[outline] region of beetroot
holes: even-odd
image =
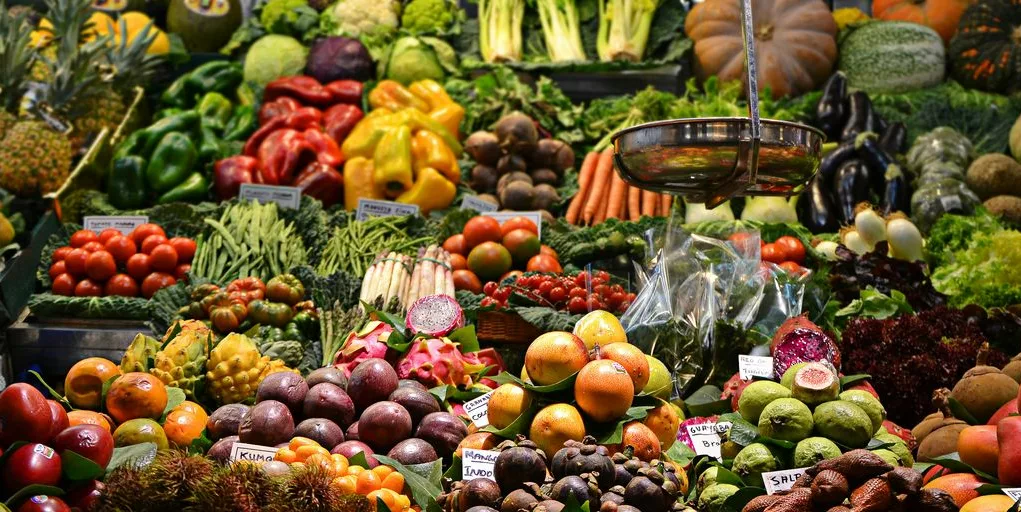
[[[445,336],[457,329],[464,326],[464,319],[462,310],[455,299],[447,295],[436,294],[423,297],[415,301],[409,308],[406,320],[406,326],[414,334],[422,334],[432,337],[438,337]]]
[[[352,331],[348,336],[341,348],[335,356],[334,366],[344,371],[345,375],[350,378],[351,372],[363,361],[374,358],[380,358],[392,363],[394,358],[394,351],[389,348],[386,341],[393,329],[391,325],[378,321],[373,321],[368,323],[358,332]]]
[[[826,360],[839,370],[840,366],[840,354],[833,340],[814,324],[803,316],[797,316],[789,319],[782,324],[774,336],[771,343],[771,349],[774,365],[774,374],[778,377],[783,376],[787,369],[799,362],[816,362]]]
[[[472,386],[472,373],[481,371],[484,367],[473,354],[466,355],[461,352],[457,344],[446,338],[422,338],[413,343],[406,354],[402,357],[397,366],[397,372],[400,379],[414,379],[430,387],[446,384],[455,386],[459,385]]]
[[[708,423],[713,423],[717,422],[718,417],[714,415],[710,417],[695,417],[687,419],[680,424],[677,436],[678,440],[686,444],[690,448],[694,451],[694,444],[688,432],[687,427],[690,425],[698,425]]]

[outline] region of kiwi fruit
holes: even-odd
[[[954,417],[949,407],[950,389],[942,388],[935,391],[933,397],[933,404],[941,410],[943,418],[938,426],[928,433],[920,443],[917,454],[919,462],[927,462],[937,457],[957,451],[957,443],[960,433],[969,426],[967,423]]]
[[[1018,397],[1019,383],[996,367],[985,365],[990,351],[989,344],[985,343],[979,351],[976,366],[968,370],[964,375],[955,385],[951,393],[951,397],[959,402],[979,423],[985,423],[1005,403]]]

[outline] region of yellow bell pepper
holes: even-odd
[[[443,87],[443,86],[431,79],[425,79],[414,82],[409,85],[409,91],[429,104],[429,108],[428,113],[447,105],[454,103]]]
[[[456,188],[455,184],[446,179],[439,171],[427,167],[420,171],[417,180],[412,187],[397,198],[396,202],[418,205],[422,213],[427,213],[433,210],[448,207],[456,195]]]
[[[449,180],[455,184],[460,183],[460,170],[457,160],[441,138],[437,135],[427,130],[420,130],[414,133],[412,140],[413,168],[416,174],[420,173],[423,168],[432,168],[437,170]]]
[[[456,103],[450,103],[429,112],[428,116],[445,127],[450,134],[459,139],[459,128],[465,114],[465,109],[460,105]]]
[[[430,108],[429,103],[424,99],[418,97],[398,82],[391,80],[383,80],[378,83],[374,89],[370,92],[368,97],[370,106],[375,109],[383,107],[395,111],[406,108],[413,108],[425,112],[429,112]]]
[[[344,186],[344,202],[346,210],[356,210],[359,198],[380,199],[385,198],[382,192],[374,183],[374,166],[372,160],[362,157],[348,159],[343,168]]]
[[[395,117],[390,109],[382,108],[370,112],[360,121],[356,125],[348,136],[343,142],[341,148],[342,152],[346,158],[359,157],[371,158],[374,154],[376,147],[386,131],[402,122],[402,118]]]
[[[455,136],[440,123],[433,119],[427,114],[421,111],[414,109],[405,109],[392,116],[400,120],[400,124],[409,126],[413,131],[426,130],[433,132],[443,140],[457,158],[462,152],[462,146]]]
[[[374,183],[381,187],[385,195],[389,197],[395,197],[411,188],[413,183],[411,142],[412,136],[412,130],[406,123],[386,131],[377,145],[373,160],[374,166]]]

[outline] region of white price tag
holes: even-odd
[[[83,220],[84,229],[93,231],[97,233],[110,228],[116,229],[125,235],[130,234],[137,226],[148,223],[148,216],[85,216]]]
[[[739,370],[740,378],[744,380],[750,380],[754,377],[770,379],[774,378],[773,369],[773,361],[772,357],[753,356],[745,355],[739,355]]]
[[[945,211],[952,211],[961,209],[963,205],[960,197],[956,195],[950,196],[941,196],[939,200],[943,206]]]
[[[721,459],[721,451],[722,437],[732,426],[731,422],[714,423],[713,422],[695,425],[688,425],[686,428],[694,446],[694,450],[697,455],[704,455],[717,459]]]
[[[300,207],[301,195],[301,191],[298,187],[264,185],[248,183],[244,183],[240,185],[239,198],[243,200],[253,200],[262,203],[274,202],[281,208],[297,209]]]
[[[231,462],[242,461],[254,462],[260,464],[273,460],[278,449],[277,448],[245,443],[235,442],[232,447],[229,459]]]
[[[1002,488],[1002,492],[1008,496],[1016,502],[1021,501],[1021,488]]]
[[[542,214],[538,211],[514,211],[510,212],[485,212],[481,215],[494,218],[502,224],[508,220],[517,217],[524,217],[533,221],[537,227],[538,234],[541,239]]]
[[[356,218],[359,222],[374,217],[402,216],[411,215],[416,215],[420,212],[418,205],[400,203],[389,201],[378,200],[362,198],[358,202],[356,213]]]
[[[807,468],[794,469],[763,473],[761,476],[768,494],[772,495],[778,492],[789,490],[797,480],[806,472]]]
[[[463,404],[464,410],[476,427],[481,428],[489,425],[488,420],[488,403],[494,391],[492,391]]]
[[[474,210],[481,213],[490,212],[494,212],[498,210],[498,205],[474,195],[464,195],[461,205],[461,208]]]
[[[478,478],[485,478],[495,481],[494,472],[494,467],[496,460],[499,455],[498,451],[478,450],[466,448],[462,450],[462,480],[467,481]]]

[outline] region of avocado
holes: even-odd
[[[167,23],[169,31],[180,36],[188,50],[193,53],[214,53],[219,51],[229,40],[242,21],[242,9],[239,0],[171,0],[167,14]]]

